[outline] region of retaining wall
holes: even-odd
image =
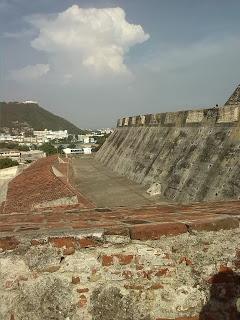
[[[115,130],[98,152],[96,158],[114,171],[146,186],[146,189],[157,183],[161,185],[162,198],[169,201],[185,202],[198,201],[211,201],[229,199],[239,199],[240,195],[240,105],[235,105],[217,108],[186,111],[170,113],[153,114],[120,119]]]

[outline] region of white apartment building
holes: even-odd
[[[8,134],[0,134],[0,142],[11,142],[16,143],[29,145],[34,144],[41,144],[44,142],[45,142],[43,138],[39,138],[35,136],[36,137],[29,136],[31,137],[26,137],[23,135],[19,135],[15,136]]]
[[[21,156],[21,152],[17,150],[4,149],[0,149],[0,158],[9,158],[13,160],[18,160],[18,162]]]
[[[78,141],[84,144],[95,143],[95,139],[91,136],[93,135],[86,134],[88,135],[78,135]]]
[[[9,134],[0,134],[0,142],[11,141],[12,141],[12,136]]]
[[[66,157],[73,155],[84,154],[91,154],[92,152],[92,148],[90,147],[85,147],[81,148],[67,148],[63,149],[64,154],[65,152]]]
[[[99,130],[101,133],[105,134],[109,134],[113,132],[114,130],[111,128],[103,128]]]
[[[33,133],[36,138],[44,140],[43,141],[43,142],[47,142],[51,140],[58,139],[63,139],[68,138],[68,131],[66,130],[62,130],[54,131],[45,129],[45,130],[34,131]]]

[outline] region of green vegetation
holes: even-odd
[[[54,147],[51,143],[47,142],[49,143],[45,143],[40,146],[39,149],[46,153],[47,156],[52,155],[58,153],[58,149]]]
[[[28,146],[26,145],[20,145],[16,143],[11,143],[1,142],[0,145],[0,149],[2,148],[11,149],[15,149],[21,151],[28,151],[30,150]]]
[[[70,143],[67,147],[71,149],[72,149],[76,148],[76,144],[72,143]]]
[[[63,145],[59,145],[57,148],[57,153],[59,154],[63,154],[64,152],[63,153],[64,146]]]
[[[68,132],[75,134],[80,134],[84,132],[80,129],[68,121],[61,117],[57,116],[50,112],[44,109],[36,104],[27,104],[15,102],[10,102],[8,103],[4,102],[0,102],[0,127],[9,127],[9,128],[13,127],[12,121],[27,122],[29,126],[37,130],[51,129],[54,130],[68,130]]]
[[[94,138],[96,142],[96,144],[99,145],[92,150],[95,152],[97,152],[99,150],[106,140],[110,135],[110,133],[108,134],[103,135],[105,136],[94,136]]]
[[[0,169],[2,169],[10,167],[17,166],[18,164],[18,162],[9,158],[3,158],[1,159],[0,160]]]

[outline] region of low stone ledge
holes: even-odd
[[[161,238],[163,236],[169,236],[178,235],[184,233],[188,231],[186,225],[182,223],[161,223],[157,224],[153,224],[137,225],[130,227],[130,236],[132,240],[157,240]]]
[[[212,231],[227,230],[234,229],[239,227],[240,208],[240,201],[231,201],[233,202],[192,204],[188,205],[171,205],[144,207],[135,209],[121,208],[110,209],[106,212],[101,210],[97,212],[95,209],[83,210],[80,209],[71,211],[69,208],[55,211],[43,211],[38,213],[8,214],[1,215],[0,224],[0,247],[2,251],[15,250],[21,245],[21,242],[27,242],[31,243],[31,240],[37,244],[37,238],[42,243],[44,238],[49,239],[49,242],[56,245],[61,243],[63,236],[66,241],[72,242],[70,247],[82,248],[86,248],[104,245],[104,243],[127,243],[132,240],[138,240],[142,241],[151,240],[157,240],[164,236],[165,237],[179,235],[187,232]],[[86,240],[78,240],[82,238]],[[58,242],[57,237],[60,237]]]
[[[192,231],[214,231],[225,230],[234,229],[239,227],[239,220],[236,218],[230,217],[226,217],[228,218],[216,219],[211,219],[208,221],[196,221],[188,225],[189,230]]]

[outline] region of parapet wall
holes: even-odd
[[[51,209],[40,212],[20,214],[2,214],[0,222],[0,320],[51,320],[178,320],[237,320],[237,307],[240,303],[239,299],[240,281],[239,273],[240,265],[240,231],[239,227],[240,201],[227,203],[199,204],[188,206],[164,206],[130,209],[124,208],[112,209],[81,209],[69,210]]]
[[[112,170],[138,183],[142,184],[148,188],[156,184],[160,185],[162,200],[182,202],[227,200],[240,199],[240,105],[233,105],[217,108],[186,111],[122,118],[118,122],[118,126],[98,152],[96,158]]]
[[[215,125],[228,124],[235,125],[239,123],[240,115],[240,105],[231,105],[217,108],[203,109],[199,109],[186,111],[162,113],[141,115],[123,118],[119,119],[117,123],[117,127],[123,127],[146,126],[158,126],[167,127],[172,125],[175,126],[179,126],[204,125],[208,125],[210,126]]]

